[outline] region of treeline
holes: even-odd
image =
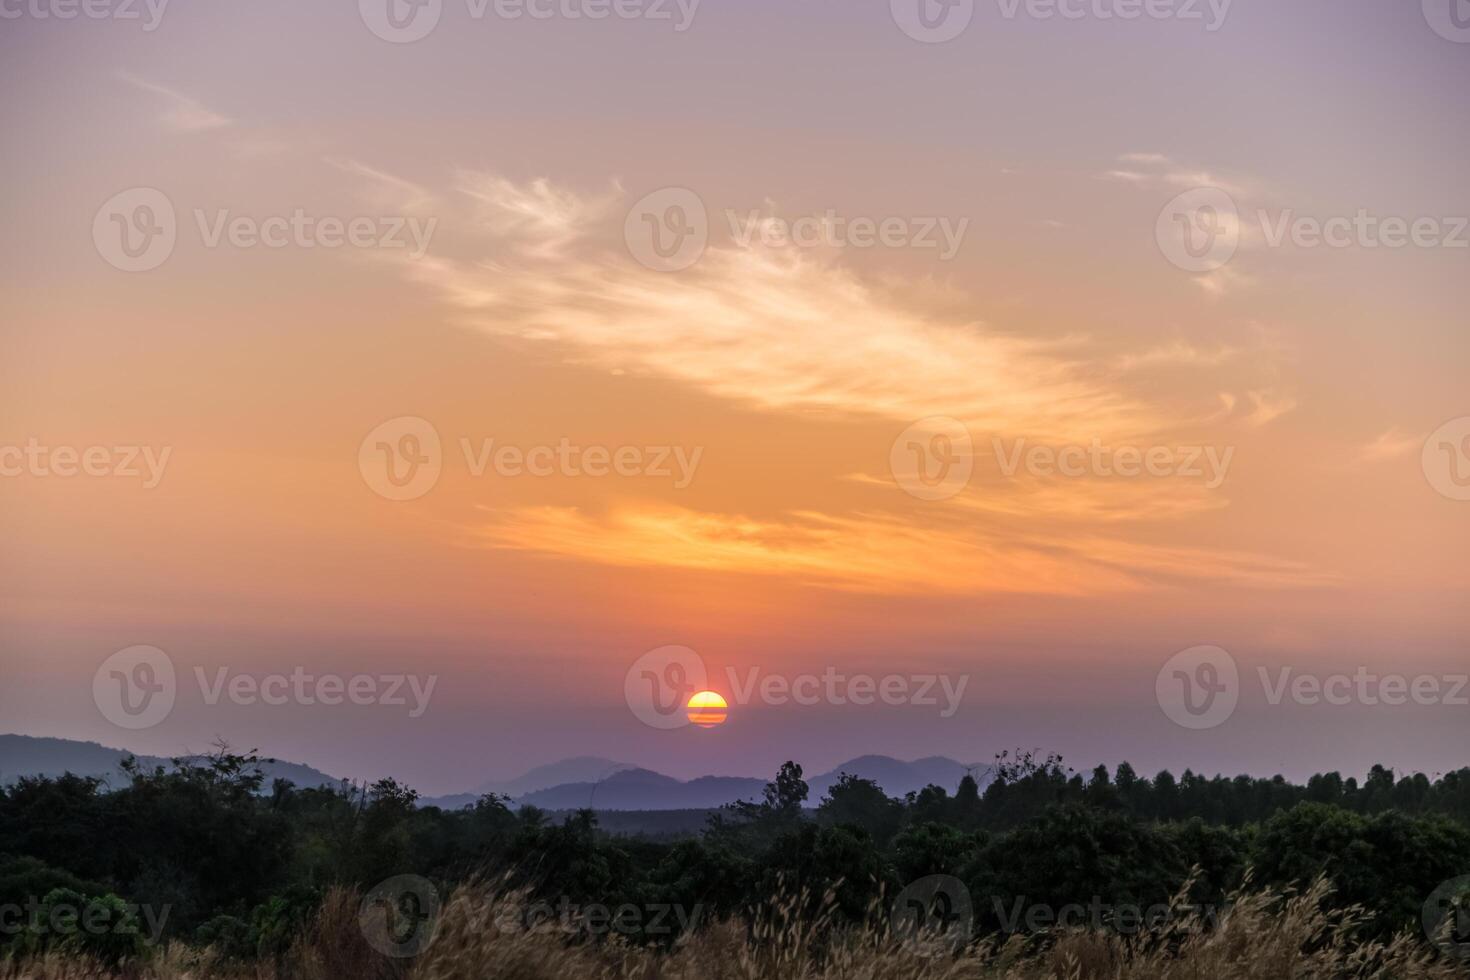
[[[697,836],[670,842],[604,834],[589,810],[558,820],[490,795],[456,812],[418,806],[415,792],[390,779],[361,790],[265,785],[257,757],[221,751],[213,758],[145,771],[132,765],[126,785],[114,788],[76,776],[24,779],[0,791],[0,947],[27,953],[67,943],[110,958],[140,953],[145,939],[204,942],[238,958],[281,957],[333,885],[367,889],[395,875],[419,874],[443,890],[471,878],[524,888],[551,906],[677,909],[659,922],[692,923],[748,911],[783,894],[814,914],[824,904],[836,922],[860,921],[913,882],[933,875],[950,876],[969,892],[980,934],[1015,929],[1019,907],[1159,907],[1187,886],[1193,903],[1216,904],[1242,885],[1289,886],[1328,876],[1341,905],[1362,904],[1378,934],[1416,926],[1424,901],[1444,881],[1470,873],[1470,769],[1432,779],[1375,768],[1363,784],[1328,773],[1300,786],[1276,779],[1139,776],[1126,764],[1081,776],[1054,757],[1000,757],[984,790],[968,777],[953,795],[938,786],[895,800],[870,781],[844,776],[821,801],[810,801],[800,766],[783,765],[759,802],[728,806]],[[53,909],[69,903],[129,929],[57,931]],[[632,939],[668,943],[664,932]]]

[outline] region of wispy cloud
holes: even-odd
[[[199,132],[217,129],[231,125],[232,120],[207,108],[199,101],[175,90],[146,80],[129,73],[120,73],[121,79],[143,90],[162,97],[166,104],[166,108],[158,120],[167,127],[180,132]]]
[[[1153,152],[1131,152],[1122,154],[1118,158],[1119,162],[1135,164],[1164,165],[1170,163],[1171,159],[1167,155]]]
[[[890,594],[936,593],[949,594],[1014,593],[1085,595],[1135,591],[1183,580],[1210,580],[1252,587],[1274,588],[1328,585],[1335,580],[1299,563],[1243,553],[1142,544],[1094,534],[1061,538],[960,527],[930,527],[879,514],[836,515],[799,511],[777,521],[662,506],[625,508],[597,518],[570,507],[532,507],[494,514],[472,532],[485,545],[628,567],[664,567],[788,578],[811,586]]]
[[[1379,435],[1375,439],[1361,447],[1359,454],[1362,460],[1373,462],[1395,459],[1420,449],[1423,440],[1417,437],[1404,435],[1395,427]]]
[[[406,267],[410,276],[434,288],[462,312],[462,322],[493,333],[557,343],[575,360],[672,379],[719,397],[774,410],[827,412],[910,421],[934,415],[950,415],[980,428],[1057,439],[1140,434],[1167,425],[1170,419],[1097,371],[1084,340],[1046,341],[1016,336],[979,321],[957,322],[930,317],[907,294],[861,279],[829,255],[794,249],[712,243],[696,266],[673,275],[652,271],[636,264],[621,245],[622,220],[616,196],[585,198],[539,181],[525,187],[490,175],[462,175],[459,187],[478,207],[468,220],[487,237],[484,258],[427,260]]]
[[[1116,158],[1116,162],[1127,166],[1108,169],[1098,174],[1101,178],[1140,186],[1151,185],[1171,187],[1182,190],[1200,187],[1216,187],[1234,196],[1245,196],[1252,192],[1248,182],[1238,177],[1227,177],[1208,169],[1179,164],[1169,156],[1157,153],[1133,152],[1123,154]]]
[[[1247,395],[1252,405],[1252,409],[1245,419],[1251,425],[1261,426],[1270,423],[1294,410],[1298,403],[1294,397],[1279,392],[1269,391],[1248,391]]]
[[[1127,371],[1159,367],[1216,367],[1234,359],[1242,353],[1236,348],[1223,345],[1207,348],[1177,340],[1138,352],[1128,352],[1118,356],[1115,360],[1120,369]]]
[[[413,182],[370,166],[357,160],[328,157],[326,163],[344,172],[363,179],[367,195],[380,206],[407,214],[418,214],[435,207],[439,198],[431,191]]]

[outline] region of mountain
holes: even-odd
[[[550,809],[668,810],[673,809],[704,809],[718,807],[737,800],[759,798],[767,780],[753,778],[706,776],[685,782],[645,769],[630,769],[617,772],[602,781],[565,784],[530,793],[518,798],[519,803]]]
[[[0,733],[0,785],[12,783],[21,776],[59,776],[68,772],[81,776],[96,777],[112,785],[122,785],[126,779],[120,766],[124,759],[135,754],[95,743],[65,739]],[[272,760],[262,762],[261,768],[265,775],[267,788],[276,777],[286,779],[301,787],[336,785],[340,780],[311,767],[296,763]],[[169,758],[136,754],[138,762],[146,768],[172,766]],[[185,757],[197,760],[200,756]]]
[[[550,810],[589,808],[600,810],[686,810],[716,808],[738,800],[759,800],[767,782],[765,778],[709,776],[683,781],[646,769],[622,769],[601,780],[586,780],[548,787],[516,797],[516,802]],[[844,773],[876,782],[888,795],[900,797],[932,784],[941,786],[953,795],[963,777],[972,768],[945,757],[929,757],[908,762],[884,756],[870,755],[859,757],[809,779],[808,806],[816,806]],[[975,773],[982,786],[989,780],[982,772]]]
[[[582,756],[534,768],[515,779],[486,783],[474,792],[422,798],[419,804],[453,810],[471,804],[489,792],[546,810],[565,811],[587,808],[609,811],[711,810],[739,800],[760,800],[767,778],[707,775],[686,781],[602,757]],[[125,781],[119,764],[132,753],[88,741],[0,734],[0,786],[26,775],[58,776],[66,772],[99,778],[116,787]],[[882,755],[865,755],[850,760],[826,772],[809,777],[808,806],[816,807],[843,773],[874,781],[890,796],[900,797],[934,783],[952,794],[967,771],[974,769],[983,789],[989,778],[976,767],[968,767],[952,759],[936,756],[907,762]],[[340,780],[309,766],[285,761],[263,762],[267,788],[275,778],[285,778],[299,787],[335,786]],[[170,766],[170,759],[153,756],[136,756],[144,767]],[[411,772],[402,778],[411,784]]]
[[[618,772],[637,768],[631,764],[618,762],[601,757],[584,756],[567,759],[534,768],[517,778],[506,781],[485,783],[476,792],[481,795],[494,793],[515,798],[552,787],[572,783],[596,783],[609,777]]]

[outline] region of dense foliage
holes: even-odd
[[[1016,931],[1021,907],[1160,905],[1188,887],[1188,899],[1207,907],[1248,882],[1266,887],[1300,886],[1326,875],[1337,889],[1333,902],[1364,905],[1378,934],[1416,927],[1423,902],[1440,883],[1470,873],[1470,769],[1432,780],[1375,768],[1363,784],[1328,773],[1299,786],[1277,779],[1139,776],[1126,764],[1078,776],[1054,758],[1001,756],[984,791],[968,776],[953,796],[938,786],[895,800],[866,780],[846,776],[813,808],[799,765],[785,764],[759,802],[736,804],[715,815],[701,834],[668,841],[604,834],[591,810],[558,819],[490,795],[457,812],[418,806],[415,792],[389,779],[361,790],[264,786],[257,758],[222,751],[204,763],[179,761],[170,770],[129,768],[128,784],[114,788],[79,777],[23,779],[0,791],[0,906],[6,909],[0,947],[26,953],[53,945],[113,960],[136,953],[143,937],[194,940],[240,960],[281,957],[327,892],[338,885],[363,890],[400,873],[421,875],[444,889],[468,880],[499,881],[545,901],[543,907],[673,907],[676,926],[744,912],[775,893],[856,922],[910,883],[932,875],[951,875],[970,891],[980,932]],[[59,929],[57,903],[76,911],[89,909],[108,929]]]

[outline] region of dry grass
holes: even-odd
[[[1362,910],[1328,911],[1324,907],[1327,885],[1320,883],[1300,894],[1259,893],[1237,896],[1211,928],[1185,910],[1164,930],[1127,939],[1099,931],[1070,931],[977,944],[956,955],[920,942],[896,940],[880,926],[833,930],[823,916],[801,921],[788,913],[800,903],[774,904],[752,921],[724,921],[705,925],[667,951],[637,947],[617,938],[589,942],[553,925],[520,929],[523,895],[479,886],[460,887],[445,904],[432,945],[416,959],[392,960],[373,951],[357,924],[358,895],[340,891],[328,895],[313,926],[281,964],[246,965],[219,963],[211,951],[170,944],[149,962],[111,971],[77,958],[57,955],[0,964],[0,980],[391,980],[895,980],[1399,980],[1443,980],[1470,975],[1460,963],[1440,959],[1421,938],[1406,934],[1386,943],[1361,940]]]

